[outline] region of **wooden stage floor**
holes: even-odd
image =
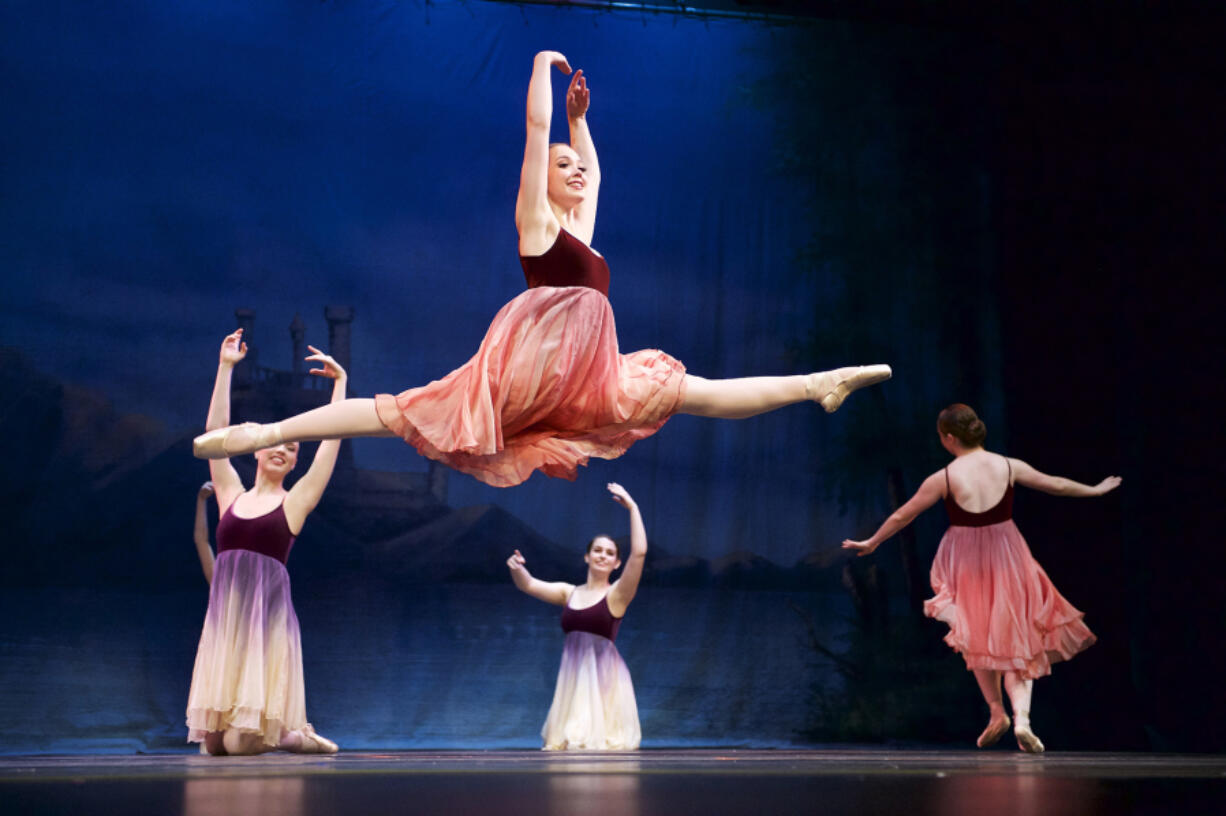
[[[200,816],[255,813],[264,816],[397,814],[635,816],[694,814],[938,814],[942,816],[1104,814],[1226,814],[1226,756],[1119,753],[1049,753],[1037,756],[996,750],[986,752],[837,748],[818,750],[652,750],[629,753],[546,754],[538,751],[467,751],[345,752],[329,758],[275,754],[246,758],[213,758],[193,754],[34,756],[0,757],[0,811],[6,814],[148,814]]]

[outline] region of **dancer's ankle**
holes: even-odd
[[[995,706],[992,710],[989,722],[976,741],[977,747],[985,748],[995,744],[1008,730],[1010,723],[1010,719],[1001,706]]]
[[[861,388],[889,379],[893,372],[888,365],[874,365],[870,366],[851,366],[807,375],[805,382],[805,396],[819,403],[827,413],[832,413],[838,409],[850,394]]]

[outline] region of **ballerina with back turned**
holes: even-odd
[[[975,676],[990,713],[989,723],[976,742],[980,748],[996,743],[1011,725],[1001,695],[1002,678],[1013,708],[1015,737],[1021,749],[1041,753],[1045,748],[1030,726],[1032,681],[1050,673],[1052,661],[1067,660],[1094,643],[1095,637],[1082,621],[1083,614],[1062,597],[1033,556],[1011,517],[1015,483],[1055,495],[1080,497],[1101,496],[1119,486],[1121,479],[1113,475],[1092,486],[1042,473],[1024,462],[984,450],[985,425],[966,404],[952,404],[940,413],[937,430],[942,445],[955,459],[948,467],[929,476],[912,498],[890,516],[869,540],[844,540],[843,547],[867,555],[942,498],[950,517],[950,526],[940,543],[930,575],[935,597],[925,602],[924,613],[951,626],[945,642],[960,653]]]

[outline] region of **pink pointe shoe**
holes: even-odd
[[[211,431],[196,437],[193,441],[193,454],[196,458],[207,459],[222,459],[249,453],[282,443],[280,423],[265,425],[250,422]]]
[[[339,750],[338,744],[316,733],[311,724],[307,723],[304,727],[298,730],[299,739],[296,747],[286,746],[286,750],[293,753],[312,754],[336,754]]]
[[[890,365],[878,364],[873,365],[843,368],[809,375],[806,385],[806,396],[810,399],[819,402],[827,413],[834,413],[850,394],[859,389],[888,380],[893,375]]]
[[[1015,713],[1017,721],[1014,730],[1014,734],[1020,749],[1028,753],[1042,753],[1046,750],[1041,740],[1033,732],[1030,727],[1028,716]]]
[[[992,719],[978,738],[976,744],[980,748],[986,748],[997,743],[1002,736],[1010,729],[1011,721],[1006,713],[1002,719]]]

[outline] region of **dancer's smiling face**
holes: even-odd
[[[282,478],[295,468],[298,456],[299,446],[297,442],[289,442],[256,451],[254,455],[257,461],[257,469],[271,476],[275,475]]]
[[[611,539],[605,536],[598,536],[589,543],[587,552],[585,556],[585,561],[593,570],[604,573],[609,573],[618,568],[621,564],[616,543]]]
[[[586,175],[587,167],[574,149],[565,144],[553,144],[550,149],[550,156],[547,191],[549,198],[560,206],[568,209],[578,205],[585,197],[589,180]]]

